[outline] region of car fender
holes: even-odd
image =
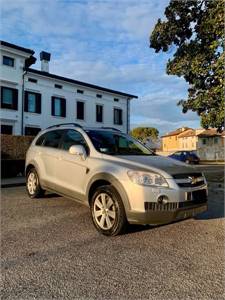
[[[87,186],[86,193],[87,197],[89,195],[90,189],[93,183],[99,180],[105,180],[112,184],[118,192],[123,202],[124,206],[126,212],[130,211],[131,207],[130,206],[129,200],[126,192],[123,186],[117,178],[113,175],[108,173],[102,172],[101,173],[95,174],[90,180]]]

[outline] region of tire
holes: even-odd
[[[33,169],[30,169],[26,177],[26,186],[27,192],[30,198],[38,198],[43,197],[45,191],[41,188],[40,182],[39,179],[37,172],[34,167]]]
[[[190,164],[191,162],[188,160],[185,161],[186,164]]]
[[[97,188],[91,200],[90,206],[92,218],[94,224],[97,230],[101,233],[108,236],[115,236],[124,232],[126,228],[127,222],[125,210],[120,195],[114,187],[110,185],[100,186],[102,187]]]

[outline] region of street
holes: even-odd
[[[93,226],[88,208],[68,199],[52,194],[47,195],[42,199],[30,200],[27,195],[24,187],[2,188],[1,207],[1,230],[2,274],[3,286],[1,294],[2,299],[130,299],[225,299],[224,280],[225,259],[224,254],[224,231],[223,166],[198,166],[197,168],[204,171],[209,182],[209,210],[195,218],[157,227],[145,226],[130,226],[126,234],[110,238],[99,234]]]

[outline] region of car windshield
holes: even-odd
[[[129,136],[119,132],[114,131],[92,130],[86,130],[86,132],[90,138],[96,150],[102,153],[112,155],[155,155],[152,151],[148,149],[143,145],[136,140]]]

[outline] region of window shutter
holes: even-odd
[[[18,110],[18,90],[17,89],[13,89],[13,108],[14,110]]]
[[[123,113],[122,109],[116,108],[114,110],[114,124],[118,125],[122,125],[123,123]]]
[[[66,99],[61,99],[61,115],[62,117],[66,117]]]
[[[77,102],[77,119],[84,120],[84,102],[78,101]]]
[[[55,111],[54,106],[55,106],[54,103],[55,101],[53,100],[55,100],[53,96],[52,96],[51,100],[52,98],[51,105],[51,115],[54,116],[55,115]]]
[[[3,87],[1,85],[1,107],[2,109],[3,97]]]
[[[28,112],[28,91],[25,91],[24,100],[24,111],[27,112]]]
[[[101,105],[96,105],[96,122],[103,122],[103,106]]]
[[[41,97],[42,95],[38,93],[37,95],[36,93],[36,113],[42,114],[41,113]]]
[[[114,109],[114,124],[117,124],[117,109]]]
[[[119,125],[122,125],[123,124],[122,115],[122,110],[119,110]]]

